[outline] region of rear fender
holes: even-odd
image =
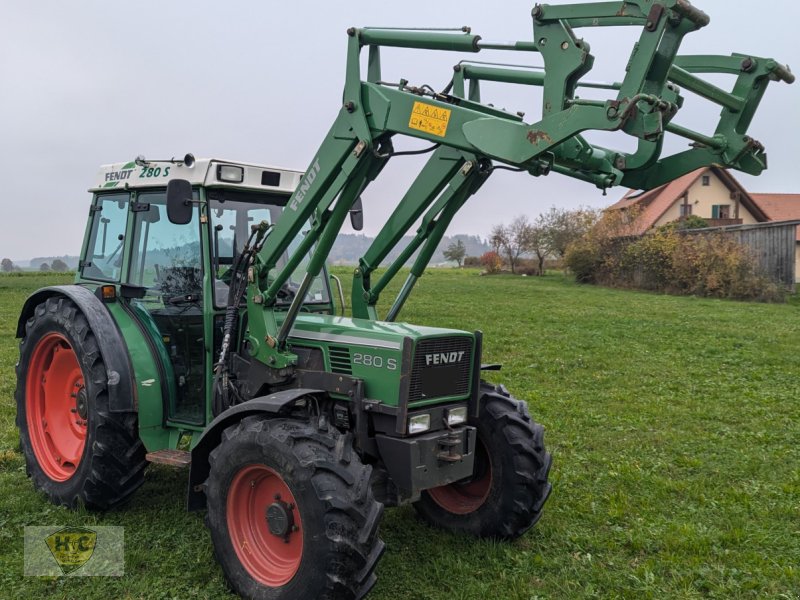
[[[75,303],[86,318],[97,340],[103,361],[107,368],[108,380],[109,410],[113,412],[128,412],[137,410],[137,400],[132,377],[133,371],[126,344],[112,316],[103,303],[91,290],[79,285],[62,285],[42,288],[29,297],[24,304],[17,324],[16,337],[21,338],[25,336],[27,320],[33,316],[36,307],[50,298],[60,296],[65,297]]]

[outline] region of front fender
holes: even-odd
[[[205,509],[206,503],[206,497],[202,487],[210,472],[209,454],[219,443],[224,430],[247,416],[261,413],[275,416],[279,416],[296,401],[303,396],[326,395],[325,391],[317,389],[305,388],[296,388],[281,391],[266,396],[254,398],[246,402],[234,406],[221,413],[208,425],[191,451],[191,460],[187,501],[187,507],[189,511]]]

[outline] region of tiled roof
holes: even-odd
[[[753,193],[752,192],[751,197],[767,216],[772,221],[800,220],[800,194]],[[800,241],[800,227],[798,227],[797,240]]]
[[[622,209],[638,205],[641,209],[641,214],[636,218],[634,234],[641,234],[650,229],[675,201],[683,195],[686,191],[708,168],[701,168],[676,179],[669,183],[640,194],[635,191],[630,191],[619,201],[607,210]]]

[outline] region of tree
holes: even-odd
[[[54,259],[50,266],[53,271],[58,272],[66,272],[69,268],[65,262],[60,259]]]
[[[11,272],[14,270],[15,266],[13,262],[9,259],[4,257],[0,263],[0,269],[1,267],[3,272]]]
[[[456,243],[452,243],[444,250],[444,257],[448,260],[457,262],[459,268],[461,269],[464,258],[466,255],[466,248],[463,242],[459,239]]]
[[[499,225],[494,226],[490,239],[490,244],[495,248],[498,253],[502,252],[508,260],[512,273],[516,273],[516,268],[519,257],[528,250],[531,225],[525,215],[519,215],[509,226]]]
[[[48,272],[51,270],[49,264],[45,262],[43,262],[40,266],[40,271],[44,272]]]
[[[508,238],[506,227],[502,224],[493,226],[489,239],[489,242],[494,252],[499,255],[507,241],[507,236]]]
[[[551,254],[547,232],[544,227],[538,224],[538,219],[536,224],[531,226],[528,236],[526,250],[536,256],[538,261],[538,276],[544,276],[544,265],[546,258]]]
[[[563,258],[570,244],[578,240],[590,230],[598,221],[601,215],[599,211],[582,207],[574,210],[560,209],[554,206],[549,211],[539,216],[536,224],[544,229],[550,254]]]

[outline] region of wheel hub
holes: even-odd
[[[85,386],[81,386],[76,396],[76,404],[77,414],[81,420],[86,421],[88,413],[88,397]]]
[[[285,503],[279,500],[277,500],[266,509],[266,517],[269,530],[272,535],[286,539],[293,528],[294,522],[292,510],[293,506]]]

